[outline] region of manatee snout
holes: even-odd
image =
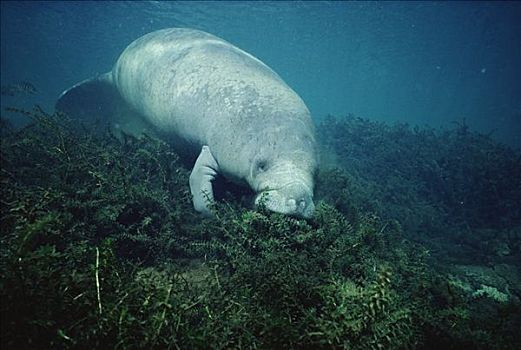
[[[313,201],[313,192],[309,187],[302,183],[294,183],[275,190],[266,190],[257,195],[255,202],[256,205],[261,204],[271,211],[303,218],[312,218],[315,208]]]

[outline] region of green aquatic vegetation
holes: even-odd
[[[521,154],[492,140],[489,136],[470,131],[469,127],[463,122],[452,129],[442,130],[412,127],[406,124],[389,125],[349,115],[343,118],[329,117],[317,127],[323,149],[322,153],[335,154],[334,161],[326,164],[348,181],[352,193],[350,203],[356,207],[374,212],[386,219],[395,219],[399,221],[410,238],[430,243],[434,250],[448,253],[452,258],[474,260],[478,257],[482,259],[490,259],[486,246],[489,238],[482,235],[483,229],[498,231],[509,230],[521,224],[521,188],[518,180],[521,176]],[[462,244],[467,250],[451,250]]]
[[[477,298],[484,296],[488,297],[498,302],[504,303],[508,302],[508,295],[502,292],[498,291],[495,287],[484,285],[482,285],[481,288],[473,293],[473,296]]]
[[[319,344],[352,349],[399,349],[411,347],[415,344],[413,325],[413,316],[409,307],[401,301],[399,295],[393,291],[391,284],[392,272],[384,268],[379,273],[376,280],[364,286],[358,286],[352,280],[335,281],[323,288],[322,297],[325,303],[317,324],[317,331],[310,333],[320,339]]]
[[[489,137],[469,131],[465,123],[452,130],[439,131],[432,129],[411,128],[406,124],[397,124],[392,126],[367,120],[350,115],[341,119],[330,117],[319,126],[319,133],[328,152],[336,153],[337,165],[347,169],[352,176],[352,182],[364,181],[375,186],[381,193],[377,198],[384,200],[388,210],[399,204],[405,206],[434,203],[442,207],[442,214],[452,215],[456,219],[465,218],[469,225],[474,226],[483,224],[496,227],[521,221],[521,212],[517,204],[521,198],[520,189],[514,179],[518,178],[521,173],[521,154],[492,141]]]
[[[449,283],[449,278],[431,269],[427,249],[408,240],[400,223],[358,203],[364,198],[363,187],[356,177],[343,169],[323,170],[318,174],[315,218],[306,221],[244,206],[232,196],[214,205],[215,218],[201,218],[192,208],[188,188],[188,171],[168,144],[146,135],[138,138],[123,134],[116,138],[104,125],[82,125],[60,114],[50,115],[38,109],[27,113],[35,122],[22,130],[3,128],[1,142],[0,205],[0,336],[2,348],[283,348],[346,348],[351,349],[428,348],[430,344],[498,348],[512,347],[519,340],[512,331],[519,323],[516,300],[503,303],[488,316],[479,313],[480,307],[498,307],[487,298],[475,298]],[[501,339],[495,345],[489,339]]]

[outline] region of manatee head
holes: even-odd
[[[263,184],[269,183],[269,185],[263,185],[255,198],[255,204],[263,206],[272,211],[298,217],[309,218],[313,216],[315,207],[313,201],[313,185],[311,180],[302,178],[293,171],[294,166],[288,166],[286,171],[280,173],[274,172],[266,176],[280,176],[274,181],[267,181]]]
[[[272,211],[298,217],[308,218],[312,217],[315,207],[313,201],[314,179],[317,165],[315,139],[313,127],[306,124],[302,125],[302,120],[286,127],[280,125],[272,129],[265,129],[260,140],[263,140],[257,148],[255,154],[251,160],[249,183],[252,188],[257,194],[255,200],[256,205],[262,205]]]

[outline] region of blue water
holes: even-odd
[[[493,138],[521,148],[521,3],[510,2],[194,2],[11,2],[1,1],[1,84],[6,85],[25,80],[32,82],[40,92],[30,96],[2,96],[1,106],[29,106],[36,102],[51,111],[60,92],[79,81],[110,69],[120,53],[131,41],[148,32],[167,27],[190,27],[204,30],[221,37],[258,57],[276,71],[305,101],[317,121],[329,114],[341,116],[351,113],[375,120],[409,122],[414,124],[446,127],[465,118],[470,127],[485,133],[494,131]]]

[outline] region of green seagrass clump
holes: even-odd
[[[188,170],[168,144],[147,135],[138,138],[123,134],[116,138],[106,125],[77,123],[60,114],[50,115],[39,109],[24,113],[34,120],[30,126],[17,130],[3,123],[1,143],[0,202],[0,336],[2,348],[108,348],[135,349],[194,348],[344,348],[348,349],[459,348],[470,345],[476,348],[513,348],[519,338],[513,330],[519,325],[519,305],[514,297],[499,306],[488,298],[476,298],[454,285],[444,273],[433,271],[426,248],[407,239],[401,223],[359,203],[365,195],[358,179],[344,169],[322,169],[318,176],[316,215],[307,221],[242,206],[243,201],[231,195],[215,206],[215,218],[202,218],[193,211],[188,188]]]

